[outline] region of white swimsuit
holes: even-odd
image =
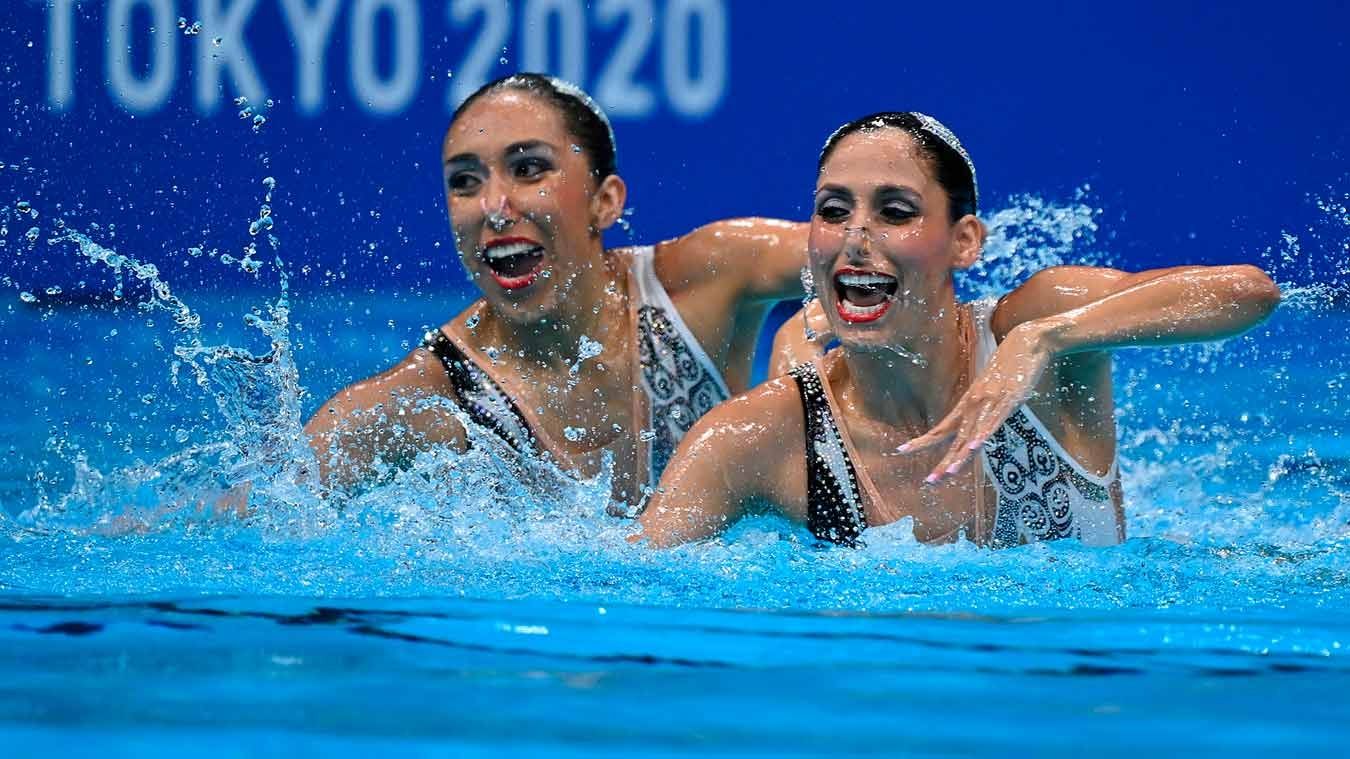
[[[731,396],[720,372],[684,322],[656,274],[653,245],[631,250],[630,283],[637,334],[639,382],[646,396],[635,448],[644,458],[647,487],[654,488],[678,443],[698,418]],[[455,400],[475,422],[499,435],[518,451],[534,453],[547,446],[540,446],[526,416],[492,378],[470,358],[471,354],[441,330],[429,332],[422,345],[441,361],[455,389]]]
[[[1109,545],[1121,542],[1113,491],[1119,488],[1117,463],[1114,459],[1105,477],[1092,473],[1068,454],[1027,405],[1021,403],[986,443],[980,456],[983,469],[996,491],[997,499],[990,544],[997,548],[1028,542],[1074,537],[1089,545]],[[866,525],[859,474],[830,405],[829,391],[816,364],[804,364],[791,372],[802,398],[806,433],[808,526],[819,539],[854,546]],[[998,346],[989,324],[997,301],[989,298],[972,304],[976,333],[976,371],[984,370]]]

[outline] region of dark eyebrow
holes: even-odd
[[[470,163],[475,164],[480,163],[478,156],[472,153],[460,153],[445,159],[444,164],[447,165],[454,163]]]
[[[852,192],[845,187],[834,184],[826,184],[817,189],[816,194],[818,195],[826,193],[831,193],[845,196],[852,197]]]
[[[915,202],[922,200],[922,197],[919,192],[907,186],[887,185],[877,189],[875,195],[879,198],[884,198],[897,195],[908,201]]]
[[[504,151],[504,155],[510,155],[540,149],[552,152],[554,149],[552,145],[541,140],[525,140],[508,145]]]

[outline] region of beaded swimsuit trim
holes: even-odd
[[[807,477],[807,523],[811,533],[821,540],[852,547],[859,545],[859,538],[866,524],[855,467],[846,452],[816,367],[813,363],[805,363],[791,370],[790,375],[795,381],[801,396],[804,418]]]
[[[444,367],[453,388],[456,402],[474,422],[496,434],[514,450],[524,453],[536,453],[538,446],[524,416],[506,393],[439,329],[427,333],[421,346],[435,355]]]

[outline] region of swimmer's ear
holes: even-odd
[[[617,175],[611,174],[602,181],[591,201],[591,215],[593,228],[598,231],[603,231],[614,225],[622,216],[626,201],[627,190],[624,181]]]
[[[972,266],[979,260],[987,234],[987,228],[974,214],[967,214],[955,222],[953,230],[952,245],[952,266],[956,269],[966,269]]]

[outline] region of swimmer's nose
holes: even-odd
[[[516,217],[510,206],[509,198],[505,192],[494,193],[489,191],[480,196],[480,202],[483,214],[484,223],[495,231],[500,232],[515,221]]]
[[[871,238],[867,226],[845,226],[844,248],[848,258],[863,258],[868,255]]]
[[[514,212],[510,205],[510,198],[507,186],[494,178],[488,181],[480,198],[480,203],[485,217],[508,218],[514,218]]]

